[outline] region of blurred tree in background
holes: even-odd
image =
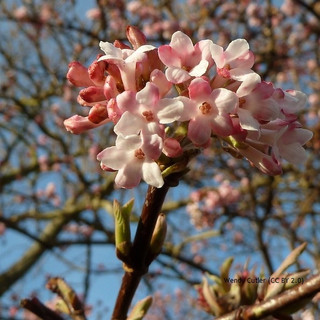
[[[307,145],[308,159],[306,165],[298,168],[286,163],[283,175],[272,177],[262,174],[244,159],[234,159],[216,142],[191,162],[189,173],[183,177],[178,188],[171,189],[162,210],[167,216],[168,232],[162,252],[156,259],[138,290],[137,297],[141,298],[152,293],[154,301],[146,319],[209,319],[200,291],[193,287],[201,283],[205,273],[219,275],[220,267],[227,257],[234,256],[234,262],[230,275],[255,268],[257,274],[262,268],[266,274],[271,276],[291,250],[306,242],[307,247],[296,264],[297,269],[309,268],[313,274],[319,273],[320,173],[319,151],[320,117],[320,2],[311,0],[259,1],[148,1],[99,0],[86,2],[74,0],[46,1],[39,0],[11,1],[2,0],[0,4],[0,161],[1,165],[0,182],[0,319],[34,319],[32,314],[19,309],[20,298],[36,296],[45,303],[54,297],[44,288],[48,276],[62,276],[72,285],[87,306],[89,319],[105,319],[110,317],[122,274],[121,262],[115,259],[114,248],[115,239],[112,206],[114,198],[124,203],[133,197],[135,201],[132,217],[133,225],[138,221],[146,189],[145,183],[130,191],[114,189],[114,175],[101,170],[96,154],[116,140],[112,127],[107,125],[80,135],[73,135],[66,131],[62,121],[76,113],[86,115],[89,111],[77,103],[78,90],[67,81],[68,63],[78,61],[87,66],[100,54],[99,41],[126,41],[126,27],[133,24],[142,30],[151,44],[159,45],[170,42],[171,34],[180,29],[195,42],[202,39],[210,39],[224,47],[234,39],[245,37],[255,55],[255,69],[265,80],[285,89],[293,88],[308,94],[308,103],[304,113],[299,115],[299,122],[313,131],[314,137]],[[310,320],[319,318],[317,295],[294,319]]]

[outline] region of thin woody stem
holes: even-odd
[[[299,302],[301,303],[305,299],[312,299],[312,297],[320,291],[320,274],[318,274],[309,279],[303,284],[299,285],[287,290],[281,294],[277,296],[262,302],[256,305],[242,307],[228,314],[216,318],[216,320],[253,320],[264,319],[267,315],[280,314],[284,308],[290,308],[290,306],[299,306]]]
[[[26,309],[30,311],[41,318],[41,319],[52,320],[63,320],[63,318],[58,314],[43,304],[36,298],[35,297],[31,299],[23,299],[21,302],[21,306]]]
[[[149,270],[146,261],[152,235],[160,212],[167,193],[171,185],[166,182],[161,189],[149,186],[139,222],[128,261],[125,266],[125,273],[123,277],[121,286],[118,295],[113,313],[112,320],[126,320],[128,311],[137,288],[143,275]]]

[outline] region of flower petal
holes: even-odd
[[[171,46],[167,45],[164,45],[159,47],[158,52],[159,57],[163,64],[164,64],[169,67],[176,67],[181,68],[181,60],[178,54]]]
[[[251,112],[250,111],[245,109],[239,108],[237,114],[238,114],[241,127],[246,130],[253,130],[258,131],[260,127],[260,125],[258,121],[253,117]]]
[[[175,99],[177,99],[183,103],[183,111],[181,115],[179,120],[182,121],[187,121],[193,118],[197,115],[198,112],[197,103],[196,103],[192,100],[188,98],[183,96],[180,96]]]
[[[280,153],[280,156],[285,159],[289,162],[295,165],[303,164],[306,160],[307,159],[307,155],[305,149],[301,146],[299,142],[294,142],[296,143],[289,144],[285,144],[281,145],[281,149],[279,149]]]
[[[168,80],[173,83],[175,84],[184,82],[191,78],[191,77],[187,71],[183,69],[174,67],[170,67],[166,70],[165,74]]]
[[[244,39],[236,39],[230,43],[225,51],[226,63],[231,62],[229,61],[235,60],[240,57],[241,57],[247,53],[249,49],[249,45],[247,41]]]
[[[200,116],[195,119],[191,120],[190,120],[188,128],[188,136],[191,141],[195,144],[201,146],[206,144],[210,138],[211,133],[211,129],[209,121],[206,116]]]
[[[142,137],[142,144],[141,148],[147,157],[151,159],[156,160],[160,157],[162,151],[163,145],[163,141],[161,137],[159,135],[155,134],[143,134]]]
[[[138,160],[134,160],[129,163],[119,170],[117,175],[115,179],[115,182],[117,186],[123,188],[130,189],[135,187],[140,183],[142,175],[141,169],[143,162]]]
[[[242,81],[241,85],[239,87],[236,92],[238,97],[242,97],[249,94],[256,86],[257,84],[261,82],[261,79],[259,75],[252,71],[250,73],[247,69],[243,70],[239,68],[230,71],[232,79],[238,79],[238,81]]]
[[[193,80],[192,80],[190,84],[188,89],[189,91],[189,95],[190,99],[194,100],[201,103],[208,100],[208,98],[210,95],[212,91],[209,82],[201,78],[197,78]]]
[[[157,116],[159,120],[160,123],[163,124],[171,123],[175,121],[180,119],[184,109],[183,103],[178,99],[172,99],[166,98],[160,100],[158,105],[157,108],[159,111],[157,112]]]
[[[118,135],[122,135],[126,136],[139,133],[145,125],[145,123],[143,119],[139,116],[137,116],[127,111],[122,114],[120,119],[116,125],[114,127],[114,132]]]
[[[162,187],[164,183],[159,166],[153,161],[145,161],[142,165],[142,177],[145,182],[150,185],[158,188]]]
[[[120,134],[119,136],[118,134],[116,141],[116,145],[118,149],[122,149],[126,151],[139,149],[141,147],[142,141],[141,136],[135,134],[126,136],[124,136]]]
[[[233,92],[227,89],[221,88],[217,89],[214,89],[211,94],[211,98],[209,103],[211,102],[218,108],[219,112],[230,113],[234,112],[238,105],[239,101],[237,95]]]
[[[128,152],[123,150],[119,150],[117,147],[113,146],[108,148],[107,148],[100,152],[97,156],[97,160],[101,161],[103,164],[112,169],[117,170],[118,170],[125,166],[128,161],[128,159],[132,157],[133,156],[133,152]]]
[[[209,62],[206,60],[201,60],[199,64],[194,67],[189,71],[189,75],[192,76],[197,77],[201,76],[206,72],[209,65]]]
[[[231,119],[229,115],[225,114],[223,115],[218,115],[212,120],[211,127],[213,132],[218,135],[223,136],[228,136],[232,134],[233,132],[233,124]]]
[[[122,59],[122,51],[121,49],[116,47],[112,44],[108,42],[106,42],[100,41],[99,45],[101,50],[105,52],[105,56],[103,56],[99,58],[99,61],[103,60],[116,58],[117,59]]]
[[[129,112],[133,113],[137,112],[138,106],[139,106],[136,100],[136,96],[135,92],[129,91],[124,91],[116,97],[116,100],[118,108],[123,112],[129,111]]]
[[[171,39],[170,46],[176,50],[176,52],[180,53],[180,56],[184,56],[185,57],[192,54],[194,50],[194,48],[193,44],[191,40],[187,35],[180,31],[178,31],[173,34]]]
[[[150,106],[150,108],[158,103],[160,97],[159,94],[159,90],[157,86],[156,85],[149,82],[148,82],[144,88],[136,94],[136,99],[139,104],[144,104],[142,105]]]

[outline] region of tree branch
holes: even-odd
[[[320,274],[314,276],[308,280],[304,283],[287,290],[281,294],[277,296],[267,300],[255,305],[250,306],[242,307],[230,313],[217,318],[214,320],[254,320],[263,319],[269,315],[278,314],[285,311],[283,310],[290,307],[297,308],[301,307],[300,303],[301,303],[306,299],[312,299],[312,297],[320,291]]]

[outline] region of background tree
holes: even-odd
[[[81,295],[84,302],[93,305],[93,318],[110,317],[111,311],[102,309],[110,306],[101,293],[102,305],[98,305],[96,279],[110,279],[108,275],[122,275],[121,263],[114,258],[114,227],[112,203],[115,197],[123,204],[132,197],[136,198],[131,223],[137,223],[146,190],[145,184],[131,191],[114,190],[112,174],[101,171],[96,154],[116,139],[111,126],[104,126],[77,136],[67,133],[63,125],[65,119],[76,113],[87,114],[88,110],[77,103],[78,90],[65,79],[69,63],[75,59],[87,66],[101,53],[98,46],[100,40],[112,42],[117,39],[125,41],[126,25],[135,25],[143,31],[150,42],[158,45],[169,42],[173,31],[181,30],[196,42],[200,39],[209,39],[224,47],[232,40],[241,37],[248,41],[256,59],[254,68],[265,80],[274,82],[276,86],[301,90],[310,96],[306,113],[300,115],[299,121],[313,130],[314,136],[307,146],[308,160],[305,166],[298,168],[285,164],[283,176],[270,177],[260,173],[245,160],[235,159],[223,150],[218,142],[193,160],[190,172],[184,176],[178,188],[170,190],[162,211],[167,214],[168,233],[162,252],[151,266],[138,292],[137,299],[145,296],[149,291],[155,293],[153,306],[147,318],[208,318],[192,285],[201,283],[204,272],[217,275],[225,257],[234,256],[235,260],[231,274],[245,270],[244,261],[250,257],[249,268],[265,268],[265,273],[271,275],[290,251],[304,242],[308,244],[296,268],[309,268],[316,274],[318,270],[319,250],[318,214],[319,210],[319,111],[319,28],[320,10],[318,1],[127,1],[98,1],[84,4],[80,1],[2,1],[0,5],[1,40],[0,45],[1,89],[0,111],[1,207],[0,211],[1,253],[0,268],[1,318],[31,319],[31,315],[23,315],[18,311],[19,299],[32,294],[44,301],[53,297],[43,289],[46,275],[57,276],[55,266]],[[317,298],[296,319],[311,319],[317,317]],[[32,283],[35,276],[39,281]]]

